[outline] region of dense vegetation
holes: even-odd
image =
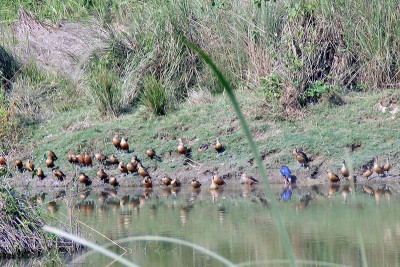
[[[22,195],[14,190],[9,190],[2,186],[0,189],[0,227],[1,231],[0,252],[1,257],[11,257],[31,255],[39,255],[45,253],[48,255],[53,251],[62,252],[72,248],[72,243],[64,239],[61,239],[54,235],[44,232],[42,228],[44,224],[44,220],[40,217],[41,213],[34,209],[28,202],[25,196]]]
[[[311,150],[313,154],[335,157],[343,153],[343,147],[353,148],[366,144],[367,148],[356,166],[361,166],[378,150],[375,141],[388,147],[389,155],[397,148],[389,141],[396,137],[393,130],[381,139],[376,139],[377,132],[361,132],[360,136],[352,134],[360,128],[374,128],[382,119],[374,119],[380,114],[370,109],[379,101],[387,106],[397,103],[397,95],[390,90],[383,94],[376,91],[396,88],[399,82],[400,22],[396,0],[367,2],[354,0],[346,1],[321,0],[285,1],[190,1],[186,0],[164,1],[102,1],[98,0],[40,1],[5,1],[0,3],[1,33],[1,66],[3,81],[0,96],[0,134],[3,141],[0,149],[6,151],[21,140],[43,140],[44,134],[35,132],[41,125],[50,128],[61,121],[52,118],[62,115],[64,121],[71,117],[82,123],[88,117],[110,123],[101,132],[103,138],[123,129],[114,123],[116,117],[128,119],[173,114],[166,122],[175,124],[177,119],[198,109],[197,104],[210,109],[205,103],[219,103],[223,90],[213,75],[196,54],[180,42],[178,36],[183,35],[210,55],[228,78],[248,109],[249,119],[254,120],[253,126],[264,133],[278,128],[293,134],[263,147],[266,155],[270,153],[283,153],[275,160],[284,161],[283,156],[301,140],[300,145]],[[28,51],[15,36],[21,24],[38,23],[33,20],[18,21],[20,4],[32,12],[41,23],[59,25],[53,31],[64,30],[68,35],[70,23],[79,23],[89,38],[98,40],[99,46],[85,51],[71,62],[66,59],[73,51],[57,54],[57,59],[47,65],[40,60],[40,54],[33,45]],[[60,149],[64,152],[74,147],[93,149],[100,138],[89,129],[74,144],[68,143],[68,147]],[[326,134],[318,131],[320,138],[307,138],[314,129],[306,130],[313,123],[331,116],[331,121],[322,122]],[[347,127],[351,133],[330,145],[323,140],[331,138],[338,127]],[[329,113],[328,107],[340,113],[344,121],[338,122]],[[168,129],[170,139],[178,138],[180,128]],[[230,134],[229,129],[222,133],[213,128],[207,136]],[[366,124],[354,129],[352,124],[358,120]],[[19,67],[21,71],[13,80],[9,80]],[[88,112],[87,106],[96,108],[98,112]],[[196,128],[195,124],[187,118],[187,124]],[[322,144],[326,145],[329,153],[320,148]],[[160,144],[146,139],[148,145]],[[293,133],[293,128],[302,128],[297,133]],[[27,59],[25,54],[32,54],[33,58]],[[350,114],[352,108],[360,113]],[[383,115],[383,119],[389,119],[390,115]],[[235,142],[236,137],[226,137]],[[344,110],[339,105],[347,105]],[[137,134],[147,136],[147,132]]]

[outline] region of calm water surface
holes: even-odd
[[[206,185],[199,191],[193,191],[188,185],[177,191],[158,187],[146,192],[143,188],[108,189],[104,191],[68,192],[50,192],[43,198],[35,196],[38,205],[52,216],[66,223],[68,222],[68,210],[72,210],[78,220],[84,223],[80,227],[85,236],[101,244],[110,244],[108,239],[117,240],[131,236],[146,235],[170,236],[193,242],[218,253],[235,263],[258,261],[262,267],[273,260],[286,259],[286,252],[262,186],[251,188],[246,186],[226,187],[222,190],[211,192]],[[361,242],[364,246],[369,266],[400,266],[400,188],[398,184],[371,184],[369,189],[366,185],[357,185],[354,191],[345,185],[332,186],[326,185],[307,187],[292,186],[289,190],[280,185],[273,188],[297,259],[331,262],[352,266],[361,266]],[[125,257],[142,266],[222,266],[217,261],[190,248],[164,242],[121,242],[119,247],[112,244],[109,248],[120,255],[126,251]],[[111,263],[110,259],[89,251],[83,251],[67,261],[72,265],[85,266],[105,266]],[[282,262],[267,266],[286,266]],[[89,227],[103,234],[99,235]],[[120,266],[114,263],[109,266]]]

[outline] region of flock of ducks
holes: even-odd
[[[118,182],[116,177],[108,175],[105,170],[105,165],[116,165],[121,174],[138,173],[142,178],[141,182],[145,188],[153,188],[153,180],[148,172],[136,155],[133,155],[131,161],[126,164],[118,160],[113,154],[109,158],[105,155],[97,152],[94,157],[103,167],[97,171],[97,176],[100,180],[113,186],[118,186]],[[18,159],[14,161],[14,166],[18,171],[22,172],[26,170],[32,173],[32,178],[35,174],[42,181],[45,177],[45,173],[41,167],[35,168],[35,166],[29,158],[24,167],[22,160]],[[68,161],[72,164],[83,167],[93,167],[93,162],[92,156],[87,153],[80,154],[68,153]],[[59,159],[53,151],[47,151],[45,155],[46,157],[45,163],[47,167],[51,169],[54,176],[60,181],[64,180],[66,176],[62,171],[55,167],[55,161]],[[363,173],[363,177],[368,178],[375,172],[379,175],[384,175],[389,172],[391,165],[388,157],[386,163],[382,168],[379,164],[377,155],[375,157],[373,167],[368,169]],[[119,139],[119,135],[115,135],[112,139],[112,143],[117,150],[121,150],[129,153],[129,145],[126,138]],[[298,162],[302,167],[307,168],[311,160],[304,152],[295,148],[293,154]],[[212,172],[210,189],[215,190],[226,184],[223,178],[219,176],[217,172]],[[176,178],[172,179],[165,175],[161,180],[161,183],[168,187],[180,187],[182,183]],[[288,166],[283,165],[280,171],[285,180],[285,185],[290,185],[292,181],[291,171]],[[258,183],[257,179],[242,172],[241,178],[241,182],[251,186]],[[181,138],[178,138],[177,152],[182,155],[187,156],[190,151],[185,145]],[[82,171],[76,179],[81,183],[89,186],[92,182],[91,179]],[[333,183],[341,182],[339,176],[328,169],[327,171],[328,179]],[[344,160],[342,160],[342,167],[340,171],[344,179],[348,179],[350,175],[349,171]],[[219,153],[225,150],[218,137],[214,146],[215,151]],[[156,156],[155,149],[151,148],[146,151],[146,155],[152,159]],[[196,189],[203,185],[195,178],[191,182],[191,186]],[[7,168],[6,160],[4,156],[0,156],[0,168]],[[199,146],[199,152],[207,149],[206,145]]]
[[[80,154],[70,153],[67,155],[69,163],[82,167],[93,167],[93,162],[95,158],[102,167],[97,172],[97,176],[100,180],[113,186],[118,186],[119,184],[116,177],[107,174],[105,166],[110,165],[116,165],[120,173],[126,175],[130,173],[136,173],[142,177],[141,184],[146,188],[153,188],[153,181],[147,169],[142,164],[136,155],[133,155],[130,161],[126,164],[113,155],[109,157],[100,153],[95,153],[93,158],[87,153]],[[23,161],[19,159],[14,161],[14,167],[21,173],[25,171],[32,173],[32,177],[36,176],[42,181],[46,176],[41,167],[36,168],[31,159],[28,159],[24,166]],[[62,171],[55,167],[55,161],[59,159],[53,151],[48,151],[44,154],[46,158],[45,163],[47,167],[52,170],[52,174],[61,182],[67,177]],[[129,145],[126,138],[120,138],[116,134],[112,139],[112,143],[117,150],[121,150],[129,153]],[[215,190],[226,184],[223,178],[219,176],[217,172],[212,172],[210,189]],[[181,181],[177,178],[172,179],[165,175],[161,180],[161,183],[168,187],[179,187],[182,185]],[[186,147],[181,138],[178,139],[177,152],[181,155],[188,156],[191,150]],[[259,180],[243,173],[241,179],[242,183],[250,185],[257,184]],[[82,171],[77,177],[77,181],[85,185],[90,185],[93,181]],[[219,153],[224,152],[224,147],[218,137],[214,146],[215,151]],[[190,184],[195,189],[201,188],[202,184],[195,177]],[[151,148],[146,151],[146,155],[152,159],[156,157],[155,149]],[[7,163],[4,156],[0,156],[0,168],[7,168]],[[199,147],[199,151],[207,150],[209,145],[203,145]]]
[[[385,165],[381,166],[378,161],[378,156],[375,156],[373,166],[368,168],[362,175],[364,177],[368,179],[374,172],[379,176],[384,175],[388,173],[391,167],[388,157]],[[293,152],[298,162],[304,167],[311,161],[309,157],[302,151],[295,148]],[[290,184],[291,180],[288,176],[291,172],[287,166],[282,166],[281,171],[282,174],[285,178],[285,184]],[[342,160],[342,167],[340,171],[344,179],[349,179],[350,173],[346,165],[345,160]],[[339,176],[330,170],[327,170],[328,179],[333,183],[341,182]]]

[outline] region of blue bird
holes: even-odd
[[[289,186],[282,192],[281,197],[281,198],[284,202],[285,201],[291,200],[290,199],[292,195],[292,193],[291,186]]]
[[[285,166],[282,166],[280,170],[281,174],[285,177],[285,185],[291,184],[291,171],[288,166],[284,165]]]

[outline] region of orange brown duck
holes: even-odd
[[[217,185],[212,177],[211,180],[210,190],[215,190],[219,188],[218,183]]]
[[[200,188],[202,184],[196,179],[192,179],[191,184],[192,188]]]
[[[370,177],[373,173],[373,172],[372,168],[370,168],[366,170],[362,175],[362,176],[366,178]]]
[[[82,165],[84,165],[85,164],[85,160],[83,155],[81,154],[76,154],[76,158],[78,163]]]
[[[26,169],[30,172],[33,172],[34,170],[34,165],[31,161],[31,159],[28,159],[27,163],[25,165]]]
[[[257,179],[253,177],[248,175],[245,173],[244,172],[241,176],[241,182],[250,185],[250,186],[254,184],[258,184],[259,183]]]
[[[116,147],[114,148],[120,149],[121,147],[121,140],[120,142],[119,137],[120,136],[116,135],[114,136],[112,141],[114,146]]]
[[[92,166],[92,158],[89,154],[85,153],[84,158],[84,164],[87,166]]]
[[[100,163],[104,163],[107,159],[107,158],[104,154],[98,153],[97,154],[96,152],[95,157]]]
[[[36,175],[41,179],[43,179],[45,176],[44,172],[43,172],[42,168],[38,167],[37,170]]]
[[[146,152],[147,156],[151,158],[152,159],[156,154],[154,149],[152,148],[148,149]]]
[[[79,182],[83,183],[84,184],[88,184],[89,182],[89,178],[85,173],[81,173],[78,178]]]
[[[65,174],[61,171],[57,169],[55,169],[54,171],[53,169],[53,174],[57,177],[59,181],[61,181],[65,178]]]
[[[378,158],[376,155],[375,158],[373,168],[374,172],[375,172],[379,175],[384,174],[384,172],[383,168],[379,166],[378,159]]]
[[[119,164],[119,160],[113,155],[109,158],[109,162],[114,165],[118,165]]]
[[[20,172],[21,170],[22,172],[23,164],[22,160],[18,159],[14,161],[14,165],[16,169],[17,168]]]
[[[126,174],[128,173],[128,170],[123,162],[120,162],[118,166],[118,168],[121,173]]]
[[[138,170],[139,174],[143,177],[149,176],[149,174],[146,169],[145,169],[141,163],[138,163]]]
[[[179,154],[181,154],[186,155],[187,153],[187,149],[184,144],[181,138],[178,139],[179,142],[177,148]]]
[[[388,156],[386,163],[383,167],[383,170],[388,173],[391,167],[391,165],[389,161],[389,157]]]
[[[100,179],[104,181],[108,178],[108,174],[103,170],[105,169],[100,169],[97,173],[97,175]]]
[[[48,168],[53,168],[55,166],[54,163],[53,159],[49,158],[47,159],[46,159],[45,163]]]
[[[120,144],[121,149],[125,151],[129,152],[129,146],[126,139],[124,138],[122,138]]]
[[[329,180],[333,183],[335,183],[340,181],[340,178],[330,170],[325,171],[327,172]]]
[[[133,157],[132,155],[132,158],[130,162],[131,162],[134,167],[138,167],[137,166],[140,161],[135,154]]]
[[[58,159],[56,155],[53,151],[50,150],[46,152],[46,154],[48,158],[54,160],[52,161],[56,161]]]
[[[6,166],[6,161],[4,156],[0,156],[0,165],[5,166]]]
[[[118,182],[116,178],[115,177],[111,177],[109,180],[110,185],[114,186],[114,187],[118,186],[119,183]]]
[[[218,185],[225,185],[226,183],[223,178],[219,176],[218,173],[219,172],[213,172],[213,178],[214,182]]]
[[[165,175],[164,176],[162,179],[162,182],[165,186],[169,186],[171,183],[172,179]]]
[[[135,166],[130,162],[128,162],[126,166],[126,167],[130,173],[134,173],[138,171],[137,170],[136,166]]]
[[[216,139],[216,143],[214,147],[217,152],[221,152],[223,150],[223,146],[220,142],[218,136]]]
[[[76,154],[74,153],[69,153],[68,156],[68,161],[71,163],[77,163],[78,159],[77,161]]]
[[[341,170],[342,176],[347,179],[349,176],[349,171],[346,166],[345,164],[345,160],[343,159],[342,163],[343,163]]]
[[[175,178],[171,181],[171,186],[174,187],[180,187],[181,185],[181,181],[180,183],[179,179]]]
[[[308,157],[304,152],[299,150],[296,147],[293,151],[293,155],[295,155],[297,161],[304,167],[306,167],[307,163],[310,161]]]
[[[152,180],[150,176],[145,176],[143,179],[142,183],[144,184],[145,188],[152,188]]]

